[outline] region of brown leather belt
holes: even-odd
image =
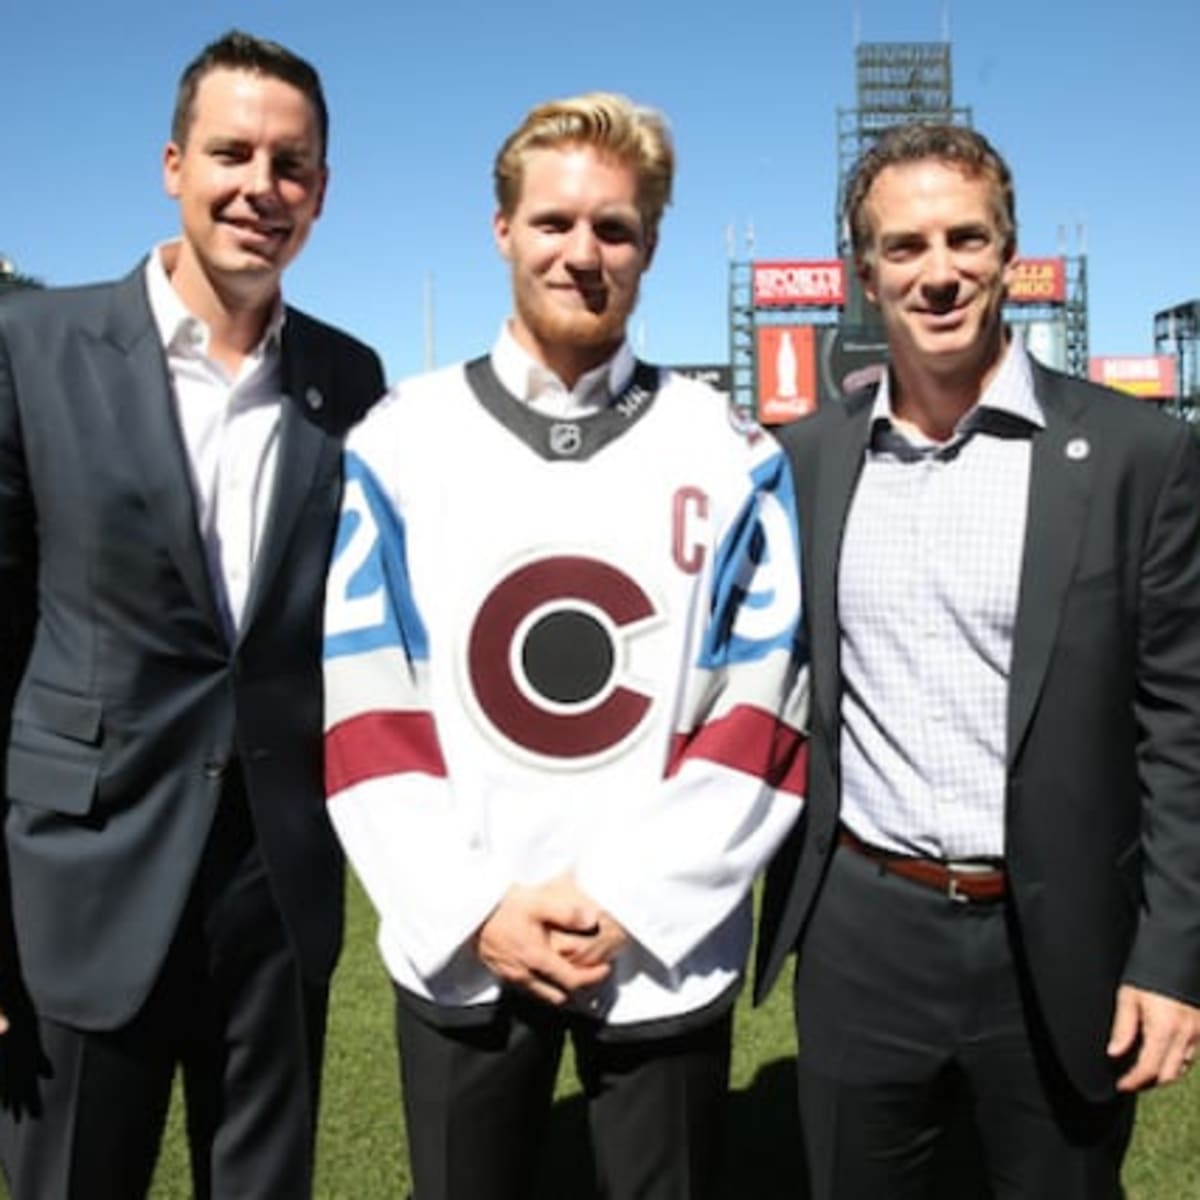
[[[874,861],[881,870],[937,891],[960,903],[993,903],[1003,899],[1007,891],[1007,877],[1003,868],[961,869],[939,860],[900,855],[866,844],[843,826],[839,829],[838,844]]]

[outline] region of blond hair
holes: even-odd
[[[526,160],[533,151],[566,146],[591,146],[602,156],[610,157],[634,170],[638,183],[638,204],[649,238],[654,239],[664,210],[670,201],[674,169],[674,150],[668,124],[660,112],[634,103],[625,96],[606,92],[594,92],[541,104],[530,111],[520,126],[506,139],[496,157],[493,170],[495,193],[500,212],[510,218],[520,199]]]

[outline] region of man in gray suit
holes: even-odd
[[[182,1064],[196,1195],[296,1197],[308,1195],[328,982],[340,945],[342,866],[323,805],[319,644],[324,579],[340,494],[340,437],[383,390],[380,360],[363,343],[282,304],[279,281],[320,213],[326,185],[327,112],[314,68],[282,47],[235,31],[212,43],[183,73],[164,165],[165,189],[178,200],[183,232],[116,284],[21,295],[0,305],[0,685],[5,753],[5,924],[0,979],[6,1033],[0,1040],[0,1153],[18,1200],[143,1196],[150,1182],[176,1064]]]
[[[883,384],[783,430],[797,485],[811,656],[812,716],[807,818],[799,839],[773,864],[766,889],[758,987],[761,996],[795,946],[801,1113],[814,1198],[927,1196],[933,1150],[952,1115],[976,1119],[995,1196],[1076,1200],[1115,1198],[1137,1090],[1179,1079],[1196,1056],[1200,1025],[1200,453],[1193,431],[1136,401],[1040,367],[1005,330],[1001,309],[1017,242],[1010,170],[982,136],[960,127],[915,124],[885,132],[862,159],[847,196],[858,273],[883,319],[892,362]]]

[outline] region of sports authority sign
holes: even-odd
[[[755,307],[823,306],[821,307],[843,306],[845,298],[844,268],[841,260],[807,260],[763,261],[753,263],[753,303]]]

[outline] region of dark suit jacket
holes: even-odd
[[[1200,1003],[1200,449],[1191,429],[1140,402],[1034,365],[1034,382],[1047,424],[1033,439],[1028,520],[1014,636],[1007,719],[1006,856],[1020,945],[1039,1010],[1058,1058],[1080,1093],[1097,1100],[1112,1096],[1114,1073],[1104,1054],[1119,981]],[[866,392],[781,431],[796,477],[812,670],[810,773],[806,819],[769,870],[759,948],[757,994],[764,995],[802,932],[835,844],[839,809],[840,668],[836,586],[842,532],[867,442],[872,394]]]
[[[313,981],[328,979],[340,946],[342,866],[325,812],[322,781],[320,647],[324,577],[340,501],[340,436],[384,390],[380,361],[368,347],[296,310],[288,310],[282,342],[283,409],[274,491],[240,635],[232,646],[222,628],[207,570],[165,360],[139,269],[118,284],[23,294],[0,303],[0,589],[6,614],[0,626],[0,721],[8,719],[5,830],[12,914],[24,982],[40,1014],[82,1028],[112,1028],[134,1015],[149,991],[178,923],[223,788],[240,769],[270,881],[303,970]]]

